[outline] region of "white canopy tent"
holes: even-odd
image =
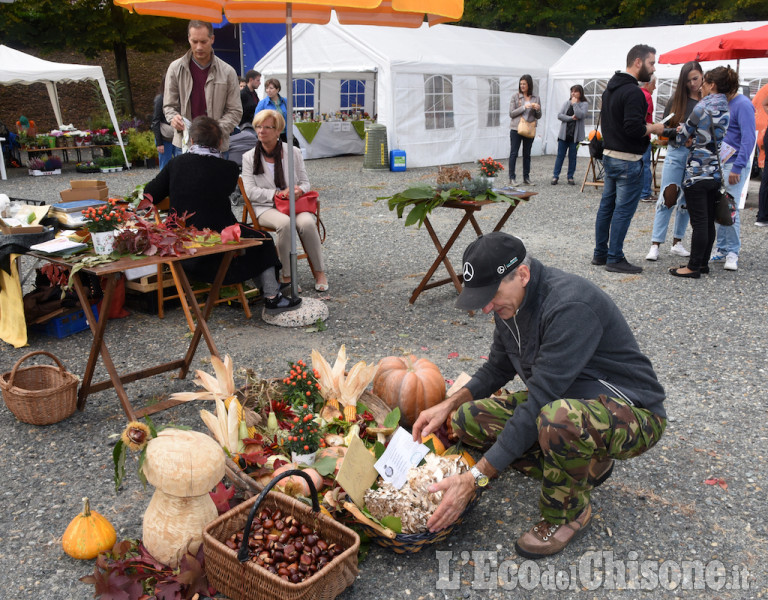
[[[46,86],[51,103],[59,126],[63,125],[56,83],[66,83],[87,80],[94,80],[98,81],[109,115],[116,132],[126,164],[128,163],[119,128],[101,66],[80,65],[59,63],[43,60],[10,48],[4,45],[0,45],[0,84],[7,85],[17,84],[28,85],[35,83],[42,83]]]
[[[569,96],[570,86],[577,84],[582,85],[590,105],[591,117],[587,124],[587,130],[596,123],[601,104],[601,96],[608,81],[615,71],[625,69],[627,51],[636,44],[648,44],[657,50],[656,76],[657,86],[654,95],[654,107],[657,120],[661,117],[667,102],[673,93],[682,65],[662,64],[657,61],[661,54],[706,38],[742,29],[746,30],[765,25],[768,21],[755,22],[743,22],[587,31],[549,70],[549,88],[544,100],[544,150],[550,154],[556,153],[560,123],[557,118],[557,113]],[[749,85],[753,94],[762,85],[768,82],[768,59],[743,59],[740,64],[739,74],[742,82]],[[715,67],[730,64],[735,70],[736,60],[723,62],[712,61],[702,62],[702,68],[706,71]],[[584,156],[588,155],[587,149],[581,149]]]
[[[416,167],[474,161],[482,157],[504,158],[509,154],[509,127],[508,104],[522,74],[529,73],[533,77],[535,91],[545,97],[548,69],[569,47],[560,39],[444,25],[414,29],[341,25],[334,19],[327,25],[297,25],[293,34],[293,71],[300,93],[305,93],[307,104],[296,101],[296,113],[311,109],[316,114],[337,112],[342,106],[341,98],[353,86],[356,91],[364,87],[363,111],[376,116],[378,122],[387,126],[388,148],[405,150],[408,165]],[[283,83],[283,96],[288,90],[285,81],[285,42],[284,38],[253,67],[262,73],[262,81],[274,76]]]

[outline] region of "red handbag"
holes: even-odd
[[[295,213],[308,212],[315,214],[317,214],[317,204],[319,196],[318,191],[310,191],[295,199]],[[289,198],[281,195],[275,195],[274,200],[276,209],[282,213],[288,215],[290,214],[289,207]]]

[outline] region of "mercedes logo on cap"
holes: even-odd
[[[474,275],[474,270],[472,266],[469,262],[465,262],[463,269],[463,277],[464,281],[471,281]]]

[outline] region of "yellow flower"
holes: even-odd
[[[151,436],[150,428],[144,423],[134,421],[129,423],[126,427],[121,436],[122,442],[132,450],[135,451],[140,451],[145,447]]]

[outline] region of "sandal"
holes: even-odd
[[[569,178],[567,181],[568,184],[571,185],[575,185],[575,182],[573,178]]]
[[[328,291],[329,287],[328,283],[321,284],[319,283],[315,283],[315,290],[319,292],[324,292]]]
[[[551,185],[557,185],[558,183],[558,179],[557,177],[553,177],[551,181]]]

